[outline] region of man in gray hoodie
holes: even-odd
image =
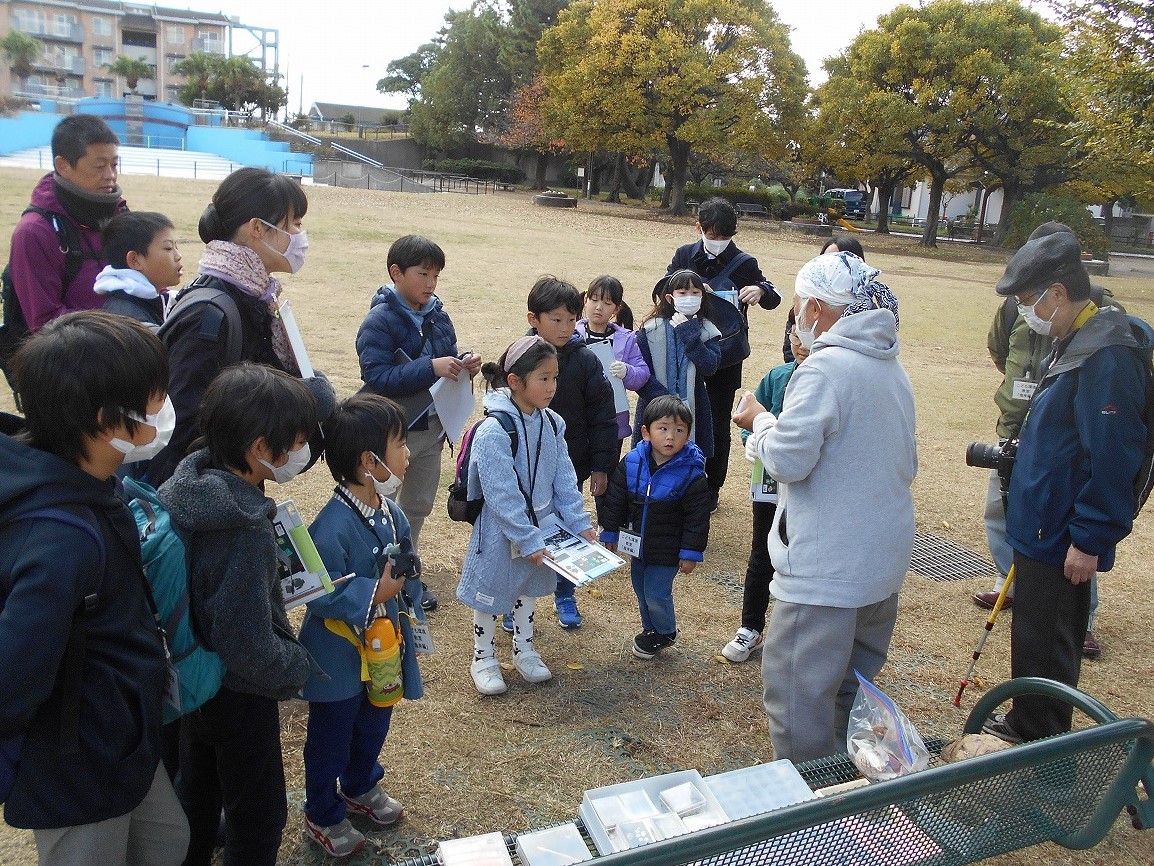
[[[917,469],[914,398],[908,378],[898,359],[896,298],[873,279],[879,273],[852,253],[816,257],[801,268],[796,280],[794,306],[799,338],[812,352],[791,379],[780,415],[775,418],[750,396],[734,423],[752,431],[746,448],[779,483],[779,504],[767,543],[776,575],[770,589],[776,600],[768,626],[763,655],[764,699],[776,758],[801,762],[845,750],[849,713],[858,689],[855,670],[871,681],[884,664],[896,618],[899,591],[909,566],[915,527],[911,488]]]

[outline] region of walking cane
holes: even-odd
[[[995,624],[1015,578],[1015,568],[1012,564],[1009,572],[985,624],[985,629],[981,636],[973,653],[972,661],[965,675],[961,681],[958,692],[952,702],[955,707],[959,707],[964,690],[970,682],[986,642]]]

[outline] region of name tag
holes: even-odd
[[[415,652],[419,654],[430,655],[434,654],[435,650],[430,630],[428,626],[427,622],[418,622],[414,617],[410,622],[412,638],[412,642]]]
[[[1024,379],[1014,379],[1012,386],[1012,400],[1027,402],[1031,400],[1037,388],[1037,383]]]
[[[617,546],[619,551],[630,556],[637,558],[641,558],[641,538],[639,535],[625,531],[620,531]]]

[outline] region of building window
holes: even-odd
[[[113,62],[114,56],[113,49],[105,47],[95,47],[93,50],[93,60],[95,65],[99,68],[109,65]]]
[[[220,41],[219,34],[214,31],[203,31],[198,31],[197,36],[200,46],[201,52],[216,54],[221,53],[219,45]]]
[[[98,97],[109,98],[114,97],[114,81],[108,79],[98,78],[94,80],[94,95]]]
[[[169,26],[166,30],[166,40],[169,45],[183,45],[186,41],[186,34],[184,26]]]
[[[26,33],[45,34],[47,30],[45,13],[41,10],[20,9],[14,9],[12,13],[13,27]]]
[[[91,19],[91,27],[93,35],[98,36],[111,36],[113,31],[111,20],[103,17],[96,16]]]
[[[178,74],[175,67],[185,59],[185,55],[170,54],[166,56],[166,63],[165,67],[167,75],[174,75]]]
[[[166,87],[166,98],[168,102],[175,104],[180,104],[180,88],[175,85],[170,85]]]
[[[61,37],[71,37],[75,23],[75,19],[73,16],[64,14],[55,14],[54,34]]]

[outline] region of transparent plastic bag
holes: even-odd
[[[907,717],[886,694],[855,671],[859,686],[859,690],[850,713],[847,738],[847,749],[851,759],[860,772],[871,781],[883,781],[928,768],[930,755],[921,737]]]

